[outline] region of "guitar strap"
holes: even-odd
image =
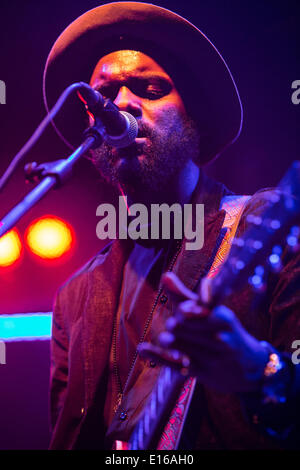
[[[227,230],[218,249],[210,269],[207,275],[208,279],[216,276],[226,259],[229,253],[231,245],[241,218],[245,206],[251,196],[226,196],[222,199],[220,209],[224,209],[226,213],[222,228]],[[159,450],[172,450],[177,449],[179,444],[186,417],[192,397],[196,383],[196,378],[190,376],[184,384],[177,402],[171,414],[168,422],[165,427],[157,448]]]

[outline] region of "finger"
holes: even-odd
[[[187,330],[191,329],[200,334],[206,332],[204,331],[215,333],[215,334],[221,330],[230,331],[234,329],[238,324],[238,320],[232,310],[223,305],[220,305],[216,307],[211,311],[206,308],[201,306],[193,308],[192,309],[191,314],[183,314],[187,307],[184,303],[180,303],[176,311],[179,314],[174,317],[177,323],[173,322],[173,327],[177,329]],[[199,311],[201,313],[194,313]]]
[[[216,336],[211,335],[199,338],[189,332],[184,331],[180,331],[176,334],[167,331],[159,334],[158,340],[161,346],[166,349],[175,349],[188,355],[191,359],[198,358],[204,358],[208,356],[216,356],[228,351],[228,343],[221,340],[221,336],[216,335]]]
[[[162,282],[165,287],[176,301],[179,302],[186,299],[193,300],[197,300],[198,296],[194,292],[187,288],[173,272],[166,272],[162,277]]]
[[[201,303],[205,304],[203,305],[208,305],[211,303],[212,297],[212,284],[210,279],[206,277],[204,277],[201,281],[198,292]]]
[[[239,322],[233,311],[224,305],[219,305],[212,310],[211,316],[213,322],[214,320],[228,326],[231,329],[239,323]]]
[[[186,300],[178,304],[175,314],[184,321],[185,319],[196,320],[200,320],[206,318],[211,313],[209,309],[204,306],[198,304],[197,300]]]
[[[190,333],[196,337],[200,337],[207,334],[215,334],[221,330],[227,331],[232,329],[234,318],[233,312],[224,306],[220,306],[211,311],[193,301],[188,300],[179,304],[173,316],[169,317],[166,321],[165,326],[167,330],[176,334],[179,332],[185,332]]]

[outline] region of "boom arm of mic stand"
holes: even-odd
[[[83,143],[66,159],[59,160],[51,165],[51,170],[45,174],[44,179],[30,192],[4,217],[0,223],[0,237],[2,236],[15,226],[22,216],[28,212],[51,188],[62,184],[67,179],[71,172],[74,163],[91,148],[93,148],[97,139],[97,134],[89,133]]]

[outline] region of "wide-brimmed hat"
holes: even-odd
[[[164,68],[172,78],[185,103],[188,110],[197,123],[201,133],[201,152],[198,162],[203,165],[215,157],[238,137],[242,124],[242,107],[238,91],[230,70],[220,53],[207,37],[194,25],[182,17],[164,8],[151,4],[136,2],[116,2],[102,5],[86,12],[69,25],[56,40],[48,56],[43,77],[43,87],[44,99],[47,110],[52,107],[64,89],[72,83],[80,81],[89,82],[93,71],[100,58],[113,51],[123,49],[134,49],[148,54]],[[59,135],[69,147],[74,148],[82,142],[82,132],[87,125],[82,104],[75,95],[65,105],[54,125]]]

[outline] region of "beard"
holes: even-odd
[[[142,120],[137,120],[139,129],[138,138],[145,138],[141,144],[140,139],[124,149],[116,149],[104,143],[98,148],[90,151],[92,161],[104,178],[115,186],[121,185],[126,192],[141,192],[151,191],[158,194],[168,190],[167,185],[184,167],[189,160],[196,161],[199,156],[199,132],[194,121],[188,117],[179,117],[174,110],[165,111],[164,123],[153,129]]]

